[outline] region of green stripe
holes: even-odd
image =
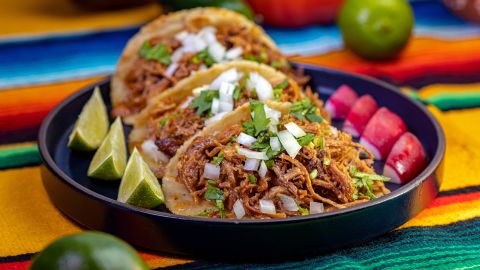
[[[435,94],[425,98],[420,97],[416,91],[410,91],[406,93],[410,97],[424,103],[435,106],[441,110],[447,110],[467,108],[480,107],[480,91],[471,92],[449,93],[443,93]]]
[[[37,145],[32,145],[30,146],[22,146],[0,150],[0,169],[19,167],[29,165],[37,164],[41,163],[41,159],[39,153]]]

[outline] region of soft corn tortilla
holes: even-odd
[[[181,11],[162,16],[146,25],[134,36],[130,40],[125,47],[117,64],[116,70],[112,78],[111,85],[111,98],[114,109],[127,99],[128,88],[124,81],[138,56],[138,51],[144,42],[150,40],[151,38],[164,36],[168,37],[173,36],[180,32],[185,30],[189,26],[208,26],[206,25],[216,26],[229,24],[242,26],[250,31],[251,35],[259,37],[266,45],[273,49],[277,50],[275,43],[270,38],[263,30],[263,29],[243,16],[235,12],[224,9],[211,7],[207,8],[198,8]],[[130,124],[132,116],[127,116],[124,121]]]
[[[156,107],[163,102],[170,103],[174,102],[178,106],[189,96],[191,96],[194,89],[202,86],[211,84],[219,75],[228,70],[235,68],[238,72],[247,73],[256,72],[269,81],[273,85],[287,79],[287,76],[266,65],[244,60],[230,62],[226,64],[218,64],[213,66],[207,70],[198,72],[184,80],[181,81],[173,87],[165,91],[154,98],[149,100],[147,105],[133,120],[133,129],[129,136],[129,148],[132,149],[135,147],[139,150],[146,161],[152,169],[156,176],[160,178],[164,176],[165,167],[168,161],[156,160],[151,159],[146,153],[143,153],[141,145],[147,139],[148,131],[147,122],[150,116],[151,111]],[[304,96],[295,81],[289,78],[289,81],[295,91],[297,91],[299,96]],[[225,120],[221,120],[217,122],[222,122]]]

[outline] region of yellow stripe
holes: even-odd
[[[0,150],[4,150],[16,148],[21,147],[25,147],[32,146],[38,144],[35,142],[24,142],[20,143],[6,144],[0,145]]]
[[[427,86],[421,89],[419,93],[420,97],[425,98],[436,94],[447,93],[457,93],[476,92],[480,92],[480,83],[476,83],[472,84],[463,84],[459,85],[459,84],[455,85],[449,84],[435,84]]]
[[[148,264],[152,269],[156,268],[172,266],[192,262],[192,260],[188,260],[176,258],[174,257],[168,258],[170,257],[159,257],[155,256],[154,258],[146,260]]]
[[[22,0],[18,1],[4,0],[0,0],[0,36],[6,36],[28,34],[37,34],[51,32],[66,32],[71,33],[77,31],[97,29],[116,28],[143,23],[156,17],[161,13],[161,7],[157,4],[145,5],[141,7],[124,9],[97,11],[86,10],[79,7],[71,0]]]
[[[480,216],[480,200],[476,200],[472,201],[459,203],[440,206],[426,209],[413,219],[408,222],[399,228],[406,228],[414,226],[429,226],[444,225],[469,219]]]
[[[435,108],[429,107],[430,111],[435,115],[441,124],[445,132],[446,140],[446,153],[444,161],[442,190],[448,190],[472,186],[480,185],[480,151],[478,151],[480,146],[480,125],[477,124],[480,117],[480,109],[456,110],[445,112],[441,112]]]
[[[31,167],[29,168],[13,169],[0,171],[0,207],[1,211],[0,218],[0,257],[16,255],[37,252],[54,240],[64,235],[80,232],[80,228],[72,223],[57,210],[50,202],[41,182],[39,167]]]

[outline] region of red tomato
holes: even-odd
[[[262,15],[265,23],[273,26],[284,27],[299,27],[317,23],[324,24],[332,23],[335,19],[339,9],[343,3],[344,0],[247,0],[255,12]]]

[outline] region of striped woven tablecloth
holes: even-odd
[[[301,268],[377,269],[426,268],[463,269],[480,268],[480,112],[477,94],[480,94],[480,27],[462,22],[448,13],[439,1],[414,1],[417,23],[415,37],[398,60],[382,63],[368,63],[343,50],[338,29],[334,26],[323,27],[317,26],[299,30],[267,29],[285,53],[303,55],[294,59],[382,78],[417,93],[419,97],[432,104],[430,108],[445,130],[447,142],[443,183],[439,197],[425,210],[403,226],[377,239],[334,252],[277,264],[250,264],[238,265],[167,257],[160,254],[140,253],[153,269],[165,267],[193,269],[214,268],[251,268],[256,267],[270,269]],[[79,10],[66,0],[26,0],[18,1],[0,0],[0,154],[0,269],[26,269],[32,256],[54,239],[83,230],[64,216],[51,204],[42,185],[39,172],[40,159],[35,141],[39,125],[47,113],[66,96],[112,72],[116,61],[125,43],[142,23],[155,17],[161,12],[160,8],[152,5],[133,9],[104,12],[88,12]]]

